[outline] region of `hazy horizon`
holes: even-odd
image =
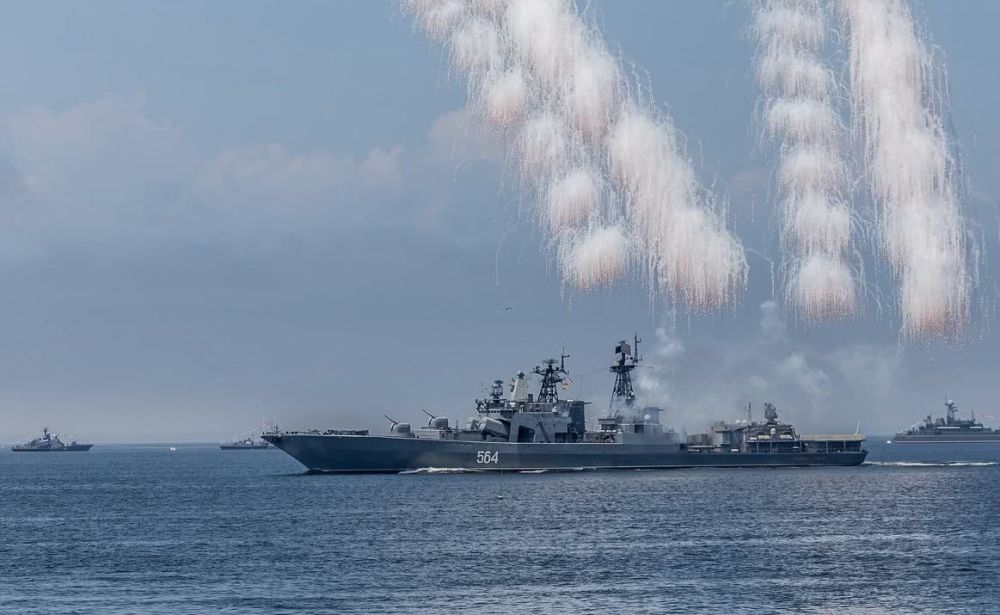
[[[1000,18],[1000,4],[984,1],[914,3],[948,66],[953,128],[960,142],[967,186],[966,214],[983,250],[974,324],[959,343],[902,340],[885,266],[866,260],[868,291],[860,318],[820,327],[799,322],[783,306],[772,268],[780,261],[773,203],[772,154],[759,148],[746,4],[738,2],[654,3],[603,0],[589,4],[609,43],[647,77],[656,100],[686,136],[701,179],[727,201],[730,226],[748,248],[749,287],[737,305],[711,314],[690,314],[630,282],[584,295],[564,290],[509,171],[501,145],[481,131],[464,105],[465,84],[451,75],[441,49],[414,30],[396,2],[331,3],[59,2],[10,4],[0,32],[0,278],[6,293],[0,312],[0,443],[29,439],[43,428],[95,443],[216,442],[247,433],[266,419],[285,428],[387,428],[382,415],[421,423],[421,408],[453,418],[467,417],[489,382],[533,367],[565,347],[573,385],[565,394],[601,405],[614,382],[607,370],[615,342],[639,333],[645,360],[637,375],[644,401],[668,407],[667,422],[692,432],[717,419],[741,418],[748,401],[758,417],[766,400],[803,432],[890,434],[942,409],[945,396],[995,426],[1000,334],[991,327],[997,292],[1000,174],[1000,83],[982,68],[1000,64],[993,26]]]

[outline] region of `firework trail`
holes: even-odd
[[[905,336],[947,335],[957,333],[968,320],[971,280],[967,269],[964,230],[957,197],[957,168],[943,120],[946,102],[933,57],[918,32],[905,0],[841,0],[841,8],[849,38],[849,60],[855,130],[864,147],[871,189],[879,210],[882,248],[899,283],[899,302]]]
[[[754,5],[753,30],[758,49],[757,76],[765,101],[765,134],[781,145],[777,174],[782,207],[782,241],[790,273],[785,291],[786,301],[808,319],[819,320],[851,315],[855,308],[854,280],[846,259],[851,227],[851,216],[844,197],[846,170],[841,154],[844,132],[834,103],[835,79],[821,58],[826,31],[826,16],[819,0],[768,0]]]
[[[445,44],[455,69],[468,79],[468,99],[498,131],[510,138],[511,156],[523,186],[545,207],[538,215],[554,246],[563,280],[584,291],[623,278],[631,262],[640,266],[653,291],[684,301],[697,310],[729,303],[745,284],[746,266],[742,248],[712,209],[712,196],[699,184],[671,121],[648,112],[630,93],[617,60],[611,54],[596,28],[585,23],[569,0],[411,0],[405,3],[429,37]]]

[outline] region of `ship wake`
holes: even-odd
[[[888,461],[884,462],[874,461],[866,461],[861,465],[868,466],[901,467],[987,467],[1000,466],[1000,461],[957,461],[935,462]]]
[[[410,470],[403,470],[399,472],[400,475],[421,474],[453,474],[476,473],[481,473],[485,470],[474,468],[456,468],[434,467],[427,467],[423,468],[418,468]]]

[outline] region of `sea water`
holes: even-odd
[[[1000,444],[953,445],[891,444],[872,438],[868,464],[852,468],[705,469],[547,473],[423,473],[361,476],[311,475],[281,451],[223,451],[209,445],[97,446],[88,453],[41,454],[0,452],[0,613],[496,613],[663,613],[800,612],[1000,613]]]

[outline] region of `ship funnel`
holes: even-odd
[[[513,401],[523,401],[527,400],[528,393],[527,388],[527,381],[524,372],[519,372],[512,378],[510,398]]]

